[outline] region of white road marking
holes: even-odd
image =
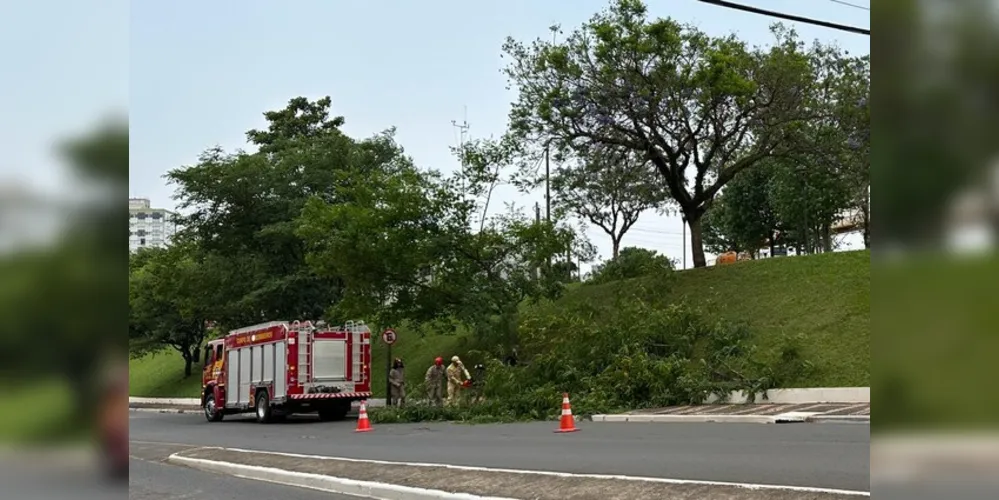
[[[322,456],[277,452],[248,450],[239,448],[205,447],[201,449],[212,449],[245,453],[268,454],[296,458],[364,463],[377,465],[425,467],[437,467],[462,471],[488,472],[546,476],[564,478],[620,480],[662,483],[666,484],[732,487],[756,490],[774,490],[859,496],[870,497],[870,491],[846,490],[827,488],[730,482],[674,479],[636,476],[592,474],[581,474],[545,471],[493,468],[436,463],[400,462]],[[180,452],[170,457],[185,460],[201,460],[183,457]]]
[[[517,500],[503,497],[488,497],[464,493],[456,493],[368,481],[362,481],[317,474],[290,471],[269,467],[255,466],[219,461],[184,457],[177,454],[170,456],[168,460],[191,467],[218,473],[230,474],[235,477],[297,487],[361,497],[386,500]]]

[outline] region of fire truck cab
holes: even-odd
[[[345,419],[352,402],[370,398],[371,331],[363,322],[349,322],[344,326],[330,327],[321,322],[301,321],[276,321],[230,331],[224,338],[210,341],[206,347],[201,400],[206,420],[219,423],[225,415],[254,412],[258,421],[264,423],[296,413],[317,413],[322,421]]]

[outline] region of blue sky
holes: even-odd
[[[168,2],[132,2],[129,77],[129,106],[131,137],[131,195],[151,198],[156,206],[173,207],[172,190],[161,177],[168,169],[194,162],[201,151],[218,143],[229,150],[245,145],[244,131],[264,125],[262,111],[282,108],[290,97],[332,95],[334,113],[346,116],[346,130],[354,136],[366,136],[396,125],[400,142],[421,166],[450,170],[457,164],[447,149],[457,143],[452,120],[462,121],[466,105],[471,137],[499,136],[504,130],[511,93],[505,89],[500,47],[507,35],[523,40],[549,36],[547,27],[558,22],[568,32],[608,4],[604,0],[475,2],[444,0],[418,2],[303,0],[292,2],[253,0],[211,2],[177,0]],[[713,35],[735,32],[750,43],[768,44],[770,18],[712,6],[693,0],[648,1],[651,13],[694,24]],[[826,0],[744,0],[751,4],[869,28],[869,12]],[[648,214],[625,239],[625,244],[652,247],[680,260],[682,236],[680,220]],[[798,24],[796,28],[804,38],[835,42],[854,53],[869,53],[869,37]],[[542,197],[519,195],[512,188],[502,190],[501,200],[531,205]],[[609,255],[609,239],[598,230],[588,232],[604,256]],[[867,7],[871,0],[850,0]]]
[[[106,0],[82,2],[68,2],[64,0],[5,0],[0,7],[0,59],[4,67],[0,79],[0,134],[5,155],[0,162],[0,185],[14,183],[51,194],[69,188],[64,167],[53,155],[53,142],[85,131],[106,115],[127,112],[129,86],[128,62],[129,0]]]

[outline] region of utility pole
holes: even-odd
[[[464,117],[461,123],[459,123],[455,120],[451,120],[452,126],[457,129],[458,133],[456,139],[460,155],[460,165],[463,171],[466,168],[464,156],[464,146],[468,138],[468,133],[470,126],[467,121],[467,105],[464,108]],[[466,192],[467,190],[464,179],[462,179],[461,183],[462,193]]]
[[[541,218],[540,204],[537,201],[535,205],[536,224],[540,224]],[[541,277],[540,268],[536,268],[536,279],[540,280]]]
[[[467,134],[470,127],[467,121],[467,105],[464,108],[464,117],[461,123],[459,123],[455,120],[451,120],[452,126],[458,129],[459,135],[457,138],[459,149],[463,146],[467,139]]]
[[[550,144],[546,144],[544,153],[545,161],[545,180],[546,196],[545,194],[546,202],[546,219],[550,226],[551,223],[551,203],[550,180]],[[547,263],[550,271],[552,264],[552,260],[550,256]]]
[[[546,191],[546,217],[548,222],[551,223],[551,203],[550,180],[550,161],[549,163],[550,155],[549,153],[550,145],[546,144],[544,155],[545,155],[545,171],[546,175],[545,179]]]

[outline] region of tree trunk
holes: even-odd
[[[182,357],[185,363],[184,373],[184,377],[187,378],[191,376],[193,372],[193,365],[194,357],[191,353],[189,348],[182,351]],[[195,348],[195,353],[197,350]]]
[[[619,255],[620,249],[620,245],[623,234],[616,236],[612,236],[612,259],[617,259]]]
[[[824,225],[822,228],[822,236],[823,252],[829,253],[833,251],[833,244],[832,233],[830,225]]]
[[[684,213],[690,230],[690,236],[691,254],[694,268],[705,267],[707,264],[704,249],[702,225],[702,213]]]
[[[63,363],[62,368],[63,374],[68,382],[71,389],[71,398],[74,411],[84,421],[79,424],[85,425],[91,421],[94,411],[100,403],[101,386],[99,377],[94,377],[98,367],[82,359],[69,359]]]
[[[863,226],[862,228],[863,240],[865,249],[870,249],[870,217],[869,204],[862,209],[862,222]]]
[[[770,232],[769,241],[769,257],[772,258],[775,256],[775,247],[776,249],[775,242],[775,231],[771,230]]]

